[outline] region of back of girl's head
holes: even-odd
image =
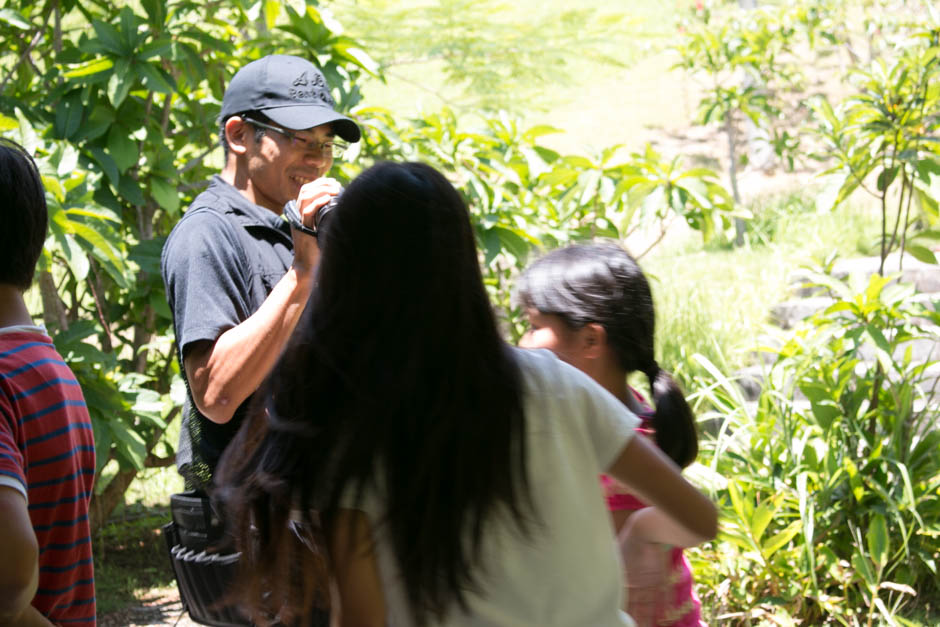
[[[507,347],[501,339],[481,277],[472,227],[463,200],[442,174],[421,163],[383,163],[370,168],[349,184],[321,234],[322,255],[315,290],[292,340],[258,397],[266,404],[257,406],[224,457],[216,476],[221,495],[243,538],[255,537],[261,546],[242,546],[258,558],[253,567],[270,578],[289,571],[269,556],[289,553],[277,530],[284,528],[286,511],[299,502],[303,511],[312,503],[329,514],[351,493],[372,485],[378,476],[388,516],[382,521],[399,562],[416,621],[444,613],[454,601],[460,603],[476,578],[474,568],[482,529],[494,510],[504,507],[519,514],[525,499],[523,420],[519,376]],[[251,519],[258,532],[250,532],[246,521]]]
[[[315,305],[318,322],[358,333],[363,330],[373,332],[377,326],[395,333],[395,337],[414,332],[422,336],[459,333],[465,330],[454,328],[454,316],[492,317],[480,274],[474,238],[467,211],[460,196],[442,174],[422,163],[382,163],[362,173],[345,190],[336,211],[332,213],[322,239],[323,255],[319,269]]]
[[[681,467],[693,462],[698,451],[694,417],[680,389],[669,373],[659,368],[654,355],[655,316],[650,286],[640,267],[628,253],[613,242],[588,244],[577,244],[549,252],[529,266],[518,281],[515,294],[517,302],[525,308],[533,308],[540,313],[557,316],[571,329],[576,330],[594,322],[604,328],[608,345],[625,373],[641,371],[649,378],[656,409],[653,425],[656,431],[657,444]]]

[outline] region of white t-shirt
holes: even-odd
[[[582,372],[560,361],[551,352],[514,349],[523,379],[529,479],[537,523],[530,526],[529,537],[523,537],[509,516],[491,520],[483,542],[483,571],[476,577],[480,592],[468,594],[468,612],[452,611],[440,626],[632,627],[635,623],[622,609],[622,571],[610,519],[601,492],[598,474],[607,471],[634,434],[639,421],[622,403]],[[372,493],[354,507],[369,515],[377,545],[377,556],[388,612],[388,626],[403,627],[412,623],[392,549],[379,524],[383,512],[381,498]]]

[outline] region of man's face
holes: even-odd
[[[326,175],[333,163],[332,150],[323,144],[333,141],[334,134],[330,125],[326,124],[302,131],[289,131],[294,138],[267,128],[260,140],[255,141],[253,129],[247,135],[247,163],[249,183],[254,196],[254,202],[279,214],[289,200],[296,199],[302,185]]]

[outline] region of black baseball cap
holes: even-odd
[[[220,119],[225,120],[234,115],[254,111],[261,112],[275,123],[292,130],[302,130],[329,123],[337,135],[348,142],[358,142],[361,136],[360,128],[353,120],[335,112],[335,103],[330,93],[328,84],[319,69],[306,59],[288,55],[269,55],[247,64],[236,73],[229,84],[223,97]]]

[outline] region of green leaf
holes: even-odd
[[[150,292],[149,303],[153,310],[165,320],[168,321],[172,321],[172,314],[165,296],[165,292],[161,290],[153,290]]]
[[[120,217],[112,211],[103,207],[87,206],[89,207],[72,207],[64,212],[69,217],[79,216],[88,217],[100,220],[109,221],[118,224],[122,223]]]
[[[127,202],[133,205],[140,206],[144,205],[146,201],[143,193],[137,181],[133,178],[123,174],[118,185],[118,190]]]
[[[119,32],[111,25],[94,18],[92,21],[92,27],[97,35],[98,41],[105,49],[117,56],[124,56],[127,52]]]
[[[81,123],[84,111],[80,93],[77,91],[71,93],[60,102],[56,108],[56,115],[54,128],[57,137],[68,139],[72,137],[78,129]]]
[[[129,136],[130,132],[124,127],[118,124],[111,127],[108,136],[108,152],[114,160],[120,172],[122,173],[135,164],[139,158],[137,143]]]
[[[524,261],[527,256],[531,246],[517,233],[507,228],[501,226],[497,226],[492,229],[497,235],[502,246],[520,262]]]
[[[889,187],[896,177],[899,170],[899,166],[894,166],[892,167],[883,169],[879,174],[877,180],[877,187],[878,191],[883,192]]]
[[[555,127],[548,125],[535,125],[524,132],[523,137],[526,142],[534,142],[539,137],[551,134],[555,134],[563,132],[563,131]]]
[[[267,29],[272,29],[275,27],[277,19],[280,13],[281,3],[279,0],[266,0],[263,4],[265,24]]]
[[[146,61],[154,57],[164,57],[172,50],[172,42],[165,38],[161,38],[150,42],[139,49],[135,56],[136,59],[141,62]]]
[[[84,281],[87,277],[90,269],[90,264],[87,256],[85,252],[69,233],[62,233],[56,237],[60,245],[62,253],[65,258],[67,266],[76,280],[80,282]]]
[[[109,461],[110,455],[105,453],[110,451],[112,441],[112,433],[109,426],[110,420],[105,420],[98,418],[97,413],[89,408],[96,451],[96,473],[99,473]]]
[[[16,119],[5,116],[0,113],[0,132],[17,129],[19,128],[19,123]]]
[[[795,520],[788,525],[785,529],[769,538],[761,547],[762,553],[767,560],[781,548],[786,545],[802,531],[802,524],[800,520]]]
[[[140,62],[133,65],[139,76],[143,78],[145,83],[151,90],[167,94],[171,94],[176,91],[175,87],[170,81],[161,68],[155,66],[147,62]]]
[[[165,23],[166,13],[165,2],[162,0],[141,0],[141,3],[149,19],[152,26],[161,26]]]
[[[132,76],[129,72],[130,64],[126,61],[122,59],[116,63],[107,85],[107,94],[110,101],[115,109],[119,108],[127,96],[133,84],[136,74]]]
[[[908,244],[906,248],[907,252],[911,254],[913,257],[922,262],[932,264],[938,264],[938,261],[933,251],[926,247],[915,244]]]
[[[755,509],[754,514],[750,522],[750,529],[755,542],[760,542],[767,527],[777,510],[776,505],[770,500],[765,500]]]
[[[180,206],[179,194],[175,187],[168,181],[155,177],[150,179],[151,189],[151,194],[161,207],[171,215],[175,215],[178,213]]]
[[[77,222],[73,222],[70,227],[73,234],[86,241],[89,245],[94,250],[109,261],[120,271],[125,271],[124,263],[111,242],[105,238],[102,234],[85,224]]]
[[[501,242],[497,233],[492,229],[487,229],[482,235],[484,254],[484,266],[490,266],[502,250]]]
[[[879,567],[879,569],[883,569],[887,562],[889,550],[889,541],[887,527],[884,516],[877,512],[871,519],[866,535],[866,540],[869,553],[874,561]]]
[[[103,57],[99,57],[71,69],[63,73],[63,76],[68,79],[81,78],[95,75],[113,68],[114,62],[109,58]]]
[[[355,46],[342,47],[337,49],[341,56],[351,61],[373,76],[378,76],[380,69],[379,64],[364,50]]]
[[[120,178],[118,167],[113,158],[102,149],[98,147],[92,147],[91,152],[96,161],[112,184],[116,186],[119,182]]]
[[[6,8],[0,10],[0,22],[3,22],[21,30],[29,30],[33,28],[33,26],[23,15],[12,9]]]
[[[123,421],[119,419],[109,421],[110,428],[115,437],[118,452],[124,459],[128,461],[138,470],[143,470],[147,452],[146,447],[146,443],[142,437],[127,424]]]
[[[736,480],[729,480],[728,485],[728,489],[734,510],[742,521],[746,523],[750,521],[753,515],[753,504],[741,494],[740,488]]]
[[[138,19],[131,8],[125,6],[121,11],[120,15],[121,21],[121,31],[122,39],[125,44],[125,49],[129,52],[136,48],[140,38],[139,36]]]
[[[858,574],[862,577],[864,581],[870,588],[874,588],[876,584],[875,577],[871,569],[869,561],[861,552],[859,547],[857,547],[852,557],[852,564]]]
[[[579,171],[561,166],[556,166],[550,171],[539,176],[539,183],[550,186],[568,186],[577,181],[579,175]]]
[[[90,142],[100,137],[109,130],[115,119],[115,112],[110,106],[102,102],[94,107],[91,112],[86,118],[76,134],[71,139],[73,143],[80,144]]]
[[[129,254],[129,258],[140,267],[142,271],[155,275],[159,275],[160,271],[160,260],[165,236],[151,240],[144,240],[131,247]]]

